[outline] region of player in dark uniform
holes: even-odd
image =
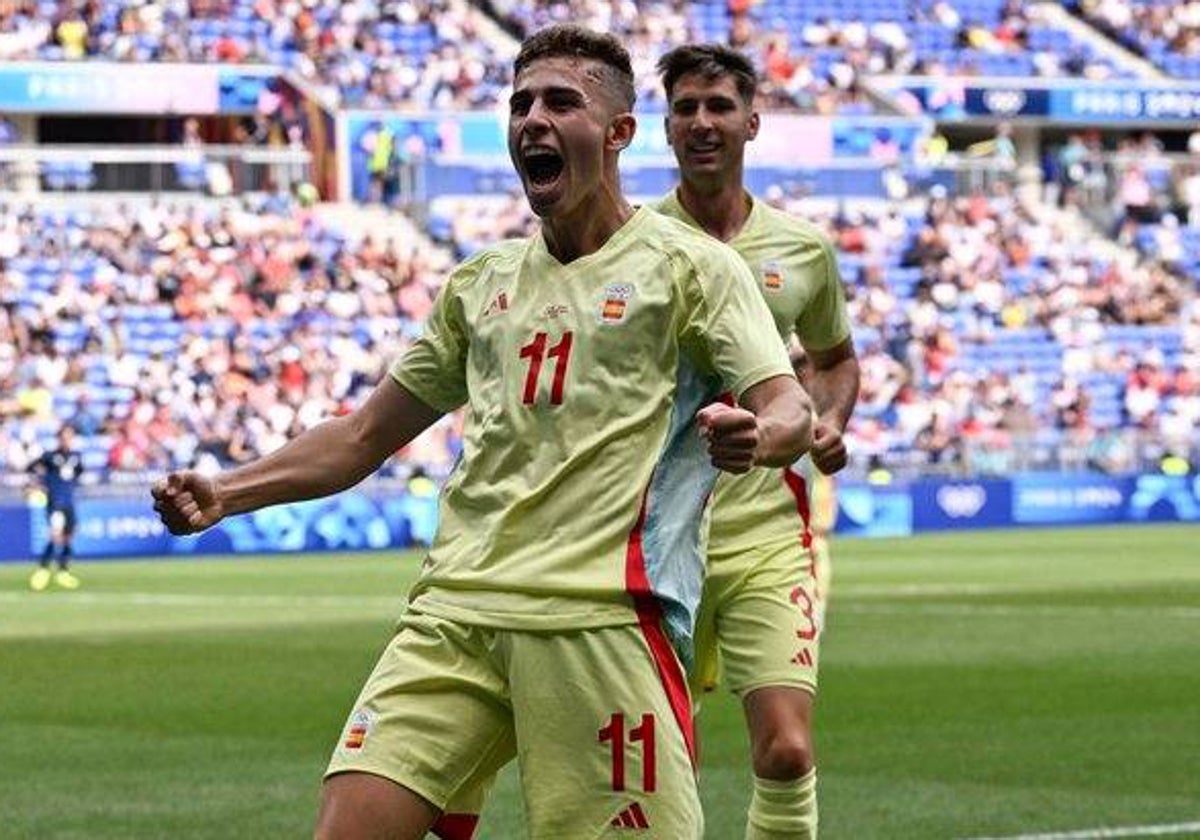
[[[47,510],[50,538],[41,556],[39,566],[30,578],[30,587],[36,591],[44,590],[52,580],[63,589],[77,589],[80,584],[79,580],[69,569],[76,518],[74,506],[74,490],[82,471],[82,458],[73,448],[75,432],[73,427],[65,425],[58,431],[58,447],[45,453],[30,467],[41,483],[47,498]],[[52,575],[51,566],[53,560],[57,561],[57,572]]]

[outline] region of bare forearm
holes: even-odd
[[[437,420],[441,413],[420,401],[389,377],[385,377],[359,409],[352,414],[330,420],[305,432],[268,456],[217,477],[217,484],[224,515],[246,512],[271,505],[317,498],[339,492],[356,484],[374,472],[394,452],[411,441]]]
[[[752,388],[743,395],[743,402],[757,417],[758,443],[755,449],[754,463],[758,466],[781,467],[791,464],[812,446],[814,414],[811,399],[795,378],[788,376],[775,378]]]
[[[373,472],[383,462],[366,446],[360,446],[354,435],[352,417],[346,416],[330,420],[305,432],[269,455],[221,475],[216,478],[225,515],[231,515],[255,510],[273,505],[322,497],[339,492],[358,483]]]
[[[817,416],[820,420],[833,425],[840,431],[844,430],[853,412],[858,398],[860,375],[859,365],[856,357],[851,356],[840,361],[828,368],[813,370],[810,376],[812,398]]]

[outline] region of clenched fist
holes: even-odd
[[[184,471],[170,474],[153,485],[151,492],[154,499],[154,507],[163,522],[172,534],[179,535],[198,533],[217,523],[224,515],[216,482],[195,472]]]
[[[755,463],[755,455],[759,441],[757,418],[751,411],[721,403],[713,403],[701,409],[697,414],[699,432],[707,444],[713,465],[719,469],[733,473],[746,473]]]
[[[810,453],[814,465],[823,473],[827,475],[832,475],[846,466],[848,457],[842,433],[833,425],[819,420],[813,427],[813,442]]]

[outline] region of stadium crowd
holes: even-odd
[[[509,81],[508,63],[515,44],[501,29],[518,38],[546,23],[570,19],[620,36],[632,54],[644,104],[662,106],[652,64],[667,48],[692,39],[727,42],[753,56],[763,73],[763,103],[768,107],[832,114],[862,114],[874,109],[862,83],[867,76],[884,73],[1113,77],[1127,72],[1071,34],[1042,19],[1039,5],[1003,0],[956,4],[940,0],[893,5],[865,2],[798,4],[783,0],[676,3],[647,0],[513,3],[490,1],[479,6],[442,0],[408,0],[392,3],[332,0],[163,0],[134,4],[105,0],[7,0],[0,4],[0,59],[65,61],[87,59],[141,62],[263,63],[285,67],[321,91],[325,100],[346,107],[487,108],[495,105]],[[1173,3],[1168,19],[1186,21],[1194,3]]]
[[[847,432],[860,469],[872,459],[903,467],[1000,471],[1050,458],[1111,468],[1190,446],[1200,421],[1200,312],[1193,298],[1200,269],[1200,166],[1172,164],[1151,133],[1123,140],[1111,155],[1097,133],[1076,133],[1044,160],[1050,212],[1019,203],[1006,182],[959,197],[934,187],[924,204],[898,201],[827,210],[789,187],[772,187],[765,200],[817,223],[838,247],[863,367],[862,400]],[[306,209],[272,197],[270,206],[119,205],[84,213],[0,206],[0,476],[23,472],[64,418],[81,430],[88,470],[121,474],[198,461],[209,468],[269,453],[293,433],[353,404],[418,329],[451,261],[501,237],[524,235],[534,222],[523,197],[517,193],[480,200],[442,201],[430,229],[446,246],[345,239]],[[496,22],[516,37],[565,17],[619,34],[633,54],[646,103],[661,97],[652,66],[663,48],[689,39],[729,41],[755,57],[765,77],[763,106],[848,114],[870,111],[862,77],[885,72],[1111,76],[1113,68],[1046,26],[1037,5],[1005,0],[900,4],[722,0],[688,5],[647,0],[464,4],[425,0],[384,3],[325,0],[168,0],[131,5],[103,0],[0,0],[0,59],[270,62],[288,67],[344,105],[467,108],[493,106],[507,83],[509,42],[492,30]],[[1082,3],[1093,19],[1127,19],[1186,56],[1195,49],[1195,2],[1143,3]],[[457,431],[449,421],[419,440],[405,461],[442,475],[457,456]],[[1072,216],[1096,201],[1111,206],[1115,247],[1084,231]]]
[[[1076,0],[1072,4],[1084,18],[1111,37],[1137,53],[1145,56],[1170,75],[1200,80],[1200,4],[1194,0],[1170,0],[1166,2],[1146,2],[1142,0]]]
[[[272,215],[249,205],[212,211],[157,203],[70,214],[11,207],[0,208],[0,259],[4,267],[0,312],[0,474],[22,473],[62,420],[78,427],[89,471],[137,472],[196,462],[206,467],[243,461],[276,449],[288,436],[344,410],[372,386],[425,317],[446,269],[445,254],[435,249],[366,238],[349,243],[299,208]],[[405,461],[443,475],[458,451],[450,422],[415,443]]]
[[[1197,445],[1192,431],[1200,425],[1200,348],[1196,334],[1200,309],[1191,301],[1193,284],[1154,251],[1137,257],[1135,237],[1126,237],[1123,248],[1108,246],[1070,213],[1036,211],[1018,202],[1005,181],[997,181],[990,192],[953,197],[937,186],[922,208],[896,203],[830,211],[779,186],[767,191],[768,202],[815,222],[837,247],[858,342],[863,375],[861,398],[847,433],[860,470],[875,461],[897,469],[999,472],[1056,461],[1111,470],[1156,460],[1167,451],[1187,452]],[[494,236],[521,236],[535,223],[519,194],[491,200],[446,200],[438,206],[436,227],[461,256]]]

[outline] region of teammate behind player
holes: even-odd
[[[744,476],[723,476],[717,484],[709,545],[708,568],[697,631],[697,661],[692,686],[705,689],[715,682],[718,650],[728,686],[742,697],[750,733],[755,780],[746,838],[809,838],[817,834],[816,776],[811,731],[823,593],[808,528],[810,467],[807,460],[795,469],[756,469]],[[828,242],[811,226],[755,200],[743,187],[745,144],[756,137],[761,122],[753,107],[757,78],[751,62],[735,51],[720,45],[692,45],[671,50],[658,63],[668,100],[666,131],[680,170],[680,186],[657,204],[658,209],[730,244],[750,266],[784,343],[797,336],[811,362],[811,390],[818,412],[810,461],[823,473],[834,473],[847,463],[842,433],[857,398],[859,373],[836,260]]]
[[[634,828],[671,840],[700,837],[702,826],[691,753],[691,715],[679,651],[686,657],[703,575],[699,525],[717,467],[733,471],[792,462],[811,442],[811,408],[776,337],[755,327],[769,316],[742,261],[723,244],[647,208],[633,210],[619,188],[618,156],[635,134],[633,79],[628,54],[614,37],[560,25],[532,35],[515,60],[508,148],[543,231],[526,240],[500,243],[458,266],[439,296],[422,335],[357,411],[312,429],[261,460],[208,480],[192,472],[172,474],[153,489],[157,510],[174,533],[195,532],[237,512],[336,492],[361,480],[444,413],[466,404],[463,458],[443,491],[439,529],[398,630],[366,684],[330,762],[317,829],[318,838],[419,838],[458,792],[476,786],[518,753],[530,833],[543,838],[596,837]],[[442,830],[470,836],[472,816],[444,814]],[[726,388],[749,410],[709,402]]]
[[[46,452],[31,465],[31,469],[41,485],[46,497],[46,508],[49,530],[49,538],[41,556],[38,568],[32,574],[29,583],[33,591],[42,591],[53,581],[63,589],[77,589],[81,582],[69,569],[72,553],[72,544],[76,521],[74,502],[74,489],[82,471],[81,455],[74,450],[74,427],[64,424],[58,431],[56,449]],[[57,572],[51,572],[52,561],[57,565]]]

